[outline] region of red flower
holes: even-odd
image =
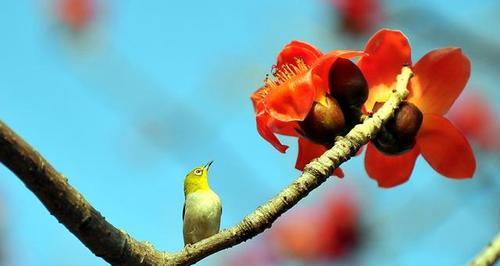
[[[499,121],[492,109],[491,104],[478,93],[470,93],[460,96],[456,104],[451,108],[447,115],[452,122],[472,141],[481,149],[489,151],[496,151],[500,150],[500,144],[497,139],[500,134],[500,126]]]
[[[322,216],[321,222],[318,227],[318,240],[320,248],[320,257],[332,258],[341,257],[351,252],[356,246],[358,242],[359,232],[359,211],[357,202],[353,196],[353,195],[347,192],[342,192],[342,193],[325,199],[321,210]]]
[[[91,21],[93,19],[95,10],[94,11],[95,4],[93,0],[58,0],[57,5],[57,13],[61,22],[68,26],[73,30],[78,31],[82,29],[88,25]]]
[[[312,45],[298,41],[294,41],[289,44],[279,53],[275,69],[274,78],[266,79],[265,85],[252,94],[251,98],[255,110],[258,133],[278,150],[284,153],[288,147],[279,141],[275,134],[299,137],[299,152],[296,164],[297,169],[302,170],[307,163],[324,153],[327,149],[324,145],[315,143],[304,137],[304,128],[300,124],[306,122],[311,110],[317,103],[323,106],[339,104],[330,96],[329,74],[333,64],[340,58],[350,58],[361,55],[363,53],[355,51],[339,50],[324,54]],[[336,169],[334,175],[343,176],[341,169]],[[352,78],[357,78],[355,73]]]
[[[283,257],[293,257],[305,261],[315,261],[342,257],[352,251],[357,244],[359,231],[359,213],[357,203],[352,195],[346,191],[337,195],[324,197],[312,207],[303,207],[287,214],[277,222],[270,231],[268,235],[271,246],[276,248]]]
[[[371,30],[375,26],[381,22],[383,16],[382,13],[382,3],[378,0],[332,0],[332,4],[335,6],[338,11],[340,16],[342,29],[353,34],[361,34]]]
[[[318,258],[321,248],[321,244],[318,240],[320,236],[318,229],[321,222],[320,211],[319,209],[303,207],[284,215],[273,227],[269,232],[268,236],[272,247],[274,247],[278,253],[279,257],[291,258],[295,258],[307,261],[311,261]]]
[[[368,175],[377,181],[380,187],[391,187],[403,183],[409,179],[417,157],[421,154],[428,163],[439,173],[447,177],[458,179],[471,177],[475,171],[476,163],[470,146],[463,134],[456,128],[443,116],[461,93],[469,78],[470,72],[470,61],[459,48],[442,48],[430,52],[425,55],[413,66],[414,76],[410,81],[408,101],[418,108],[423,114],[423,121],[416,137],[416,144],[408,151],[398,155],[388,155],[381,152],[371,143],[368,144],[365,160],[365,165]],[[403,65],[411,65],[411,49],[406,37],[399,31],[385,29],[376,33],[368,42],[365,49],[366,56],[361,57],[358,65],[367,79],[370,90],[369,96],[364,106],[367,111],[371,111],[376,102],[383,102],[388,98],[395,83],[396,77]]]

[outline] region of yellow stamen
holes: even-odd
[[[268,90],[275,88],[286,82],[291,80],[298,75],[303,73],[310,68],[305,64],[303,60],[299,58],[295,58],[295,64],[285,64],[283,65],[273,73],[274,78],[270,78],[267,74],[264,81],[265,83],[264,88],[266,88],[259,93],[264,97],[268,94]]]

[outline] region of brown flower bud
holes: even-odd
[[[314,102],[313,106],[304,120],[299,122],[301,134],[305,137],[314,142],[325,145],[328,145],[334,142],[335,137],[343,133],[345,128],[345,121],[343,113],[337,101],[333,98],[329,96],[325,96],[325,100],[322,102]]]
[[[378,149],[389,154],[399,154],[412,148],[415,144],[415,138],[421,126],[423,119],[422,112],[414,104],[407,102],[403,102],[397,110],[392,118],[387,122],[373,141],[373,142]],[[378,102],[374,104],[373,112],[377,111],[383,104]]]
[[[367,82],[360,69],[350,60],[343,58],[338,58],[334,63],[330,69],[329,76],[329,80],[330,94],[344,107],[354,106],[359,107],[365,102],[368,96],[368,87]]]

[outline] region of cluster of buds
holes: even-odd
[[[423,119],[423,115],[419,108],[413,104],[406,101],[404,101],[395,112],[393,117],[383,126],[381,130],[373,140],[373,144],[381,151],[387,154],[396,155],[410,150],[415,146],[417,134],[422,124]],[[373,108],[374,112],[378,110],[384,103],[376,102]]]

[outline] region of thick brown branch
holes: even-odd
[[[24,183],[40,200],[53,216],[85,244],[94,254],[115,265],[121,265],[125,264],[138,265],[144,260],[146,265],[160,265],[163,254],[154,252],[154,249],[150,246],[134,240],[124,232],[119,230],[106,221],[104,217],[85,200],[83,196],[70,185],[65,177],[59,173],[34,149],[2,122],[0,122],[0,161],[19,177]]]
[[[354,127],[346,136],[337,139],[334,146],[317,159],[308,164],[300,177],[276,196],[244,218],[242,222],[211,237],[186,247],[177,253],[169,254],[156,251],[152,246],[133,239],[124,232],[117,229],[105,220],[83,197],[80,193],[70,186],[64,176],[55,171],[53,167],[32,148],[4,124],[0,122],[0,161],[13,171],[42,202],[50,212],[88,247],[94,253],[113,265],[186,265],[194,263],[216,252],[243,242],[259,234],[271,226],[276,219],[326,180],[334,169],[351,157],[379,131],[381,127],[391,116],[408,94],[407,85],[412,73],[409,67],[404,67],[397,79],[397,85],[391,96],[382,107],[372,117],[368,118],[361,124]]]

